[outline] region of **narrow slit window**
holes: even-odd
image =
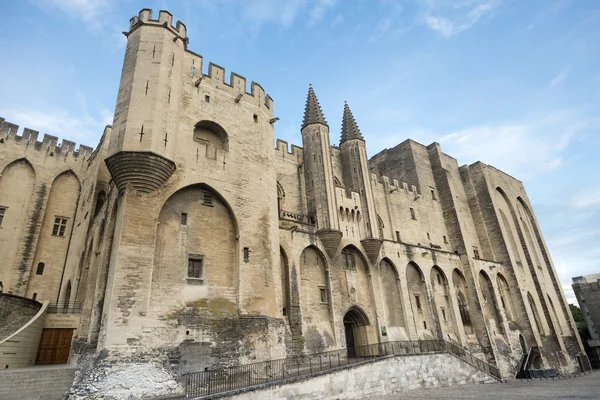
[[[256,114],[254,114],[253,117],[254,122],[257,123],[258,123],[258,115]]]
[[[0,207],[0,226],[1,228],[2,224],[6,211],[6,207]]]
[[[399,231],[395,231],[396,235],[396,240],[397,242],[401,242],[400,237],[400,233]]]
[[[32,300],[37,300],[37,293],[33,293]]]
[[[327,303],[327,293],[326,288],[320,288],[320,299],[323,304]]]
[[[427,329],[427,325],[426,321],[423,321],[424,329]]]
[[[441,309],[442,316],[444,321],[447,321],[446,314],[446,312],[444,308]]]
[[[410,208],[410,213],[411,219],[416,220],[416,216],[415,212],[413,208]]]
[[[435,195],[435,190],[432,189],[431,192],[432,200],[437,200],[436,193]]]
[[[187,213],[181,213],[180,222],[181,225],[187,225]]]
[[[446,236],[443,236],[443,240],[444,244],[447,244],[448,243],[447,238]]]
[[[244,262],[247,263],[249,262],[249,256],[250,252],[249,247],[244,247],[243,251],[244,255],[243,253],[244,258]]]
[[[421,306],[420,295],[416,295],[414,296],[415,298],[415,303],[418,310],[421,310]]]
[[[55,220],[52,232],[52,236],[55,236],[64,237],[66,229],[68,219],[64,217],[55,217]]]

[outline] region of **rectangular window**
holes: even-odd
[[[437,200],[435,193],[435,190],[432,189],[431,191],[431,195],[433,200]]]
[[[414,295],[415,299],[415,303],[418,310],[421,310],[421,306],[420,295],[416,295],[416,294]]]
[[[410,211],[411,219],[416,220],[416,217],[415,212],[413,208],[410,208]]]
[[[55,217],[55,220],[52,232],[52,236],[55,236],[64,237],[66,229],[68,219],[65,217]]]
[[[187,225],[187,213],[181,213],[181,217],[180,222],[181,225]]]
[[[443,308],[441,308],[441,310],[442,316],[444,321],[447,321],[445,309]]]
[[[205,96],[205,103],[209,103],[210,101],[210,96],[206,95]]]
[[[474,254],[474,258],[478,259],[480,258],[479,251],[476,249],[473,250]]]
[[[354,254],[350,251],[344,251],[343,253],[342,251],[343,263],[343,267],[346,269],[356,269]]]
[[[446,236],[443,236],[443,241],[446,245],[448,243],[447,238]]]
[[[327,299],[327,292],[326,288],[320,288],[320,302],[324,304],[328,302]]]
[[[243,252],[244,262],[247,263],[249,262],[249,256],[250,252],[249,247],[244,247]]]
[[[38,263],[36,271],[36,275],[43,275],[45,264],[43,262],[39,262],[41,263]]]
[[[188,278],[199,279],[203,278],[203,256],[199,255],[189,256],[188,263]]]
[[[427,329],[427,325],[426,321],[423,321],[424,329]]]
[[[400,237],[400,232],[398,231],[394,232],[396,233],[396,240],[397,242],[401,242]]]
[[[5,214],[6,210],[6,207],[0,207],[0,226],[1,228],[2,224]]]
[[[255,123],[258,123],[258,115],[256,114],[254,114],[253,117]]]
[[[430,235],[428,232],[427,235],[428,240],[430,240]]]

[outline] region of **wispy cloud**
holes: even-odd
[[[313,3],[309,12],[309,17],[308,24],[313,25],[320,22],[323,18],[327,11],[334,6],[337,2],[337,0],[317,0]]]
[[[66,109],[49,106],[34,109],[24,108],[12,108],[0,110],[0,113],[9,121],[17,123],[22,127],[26,127],[64,139],[71,140],[81,144],[92,146],[96,145],[99,136],[106,125],[112,124],[113,114],[106,108],[99,105],[94,113],[88,111],[84,103],[78,113],[74,113]]]
[[[83,20],[90,23],[100,23],[101,19],[100,16],[110,10],[111,6],[111,0],[30,0],[34,5],[43,10],[56,9],[72,17]]]
[[[469,163],[480,160],[499,168],[522,179],[549,172],[561,166],[564,162],[564,154],[569,146],[578,135],[600,127],[600,118],[578,118],[577,112],[565,112],[554,113],[530,122],[511,124],[485,124],[466,128],[443,136],[439,140],[448,152],[463,162]]]
[[[596,187],[590,187],[584,189],[573,196],[571,201],[571,205],[576,209],[584,209],[589,208],[600,207],[600,188]]]
[[[566,67],[568,68],[565,68],[554,77],[549,83],[549,88],[553,88],[558,85],[560,85],[567,77],[570,71],[570,67]]]
[[[441,0],[421,0],[420,2],[424,10],[421,14],[421,23],[438,32],[443,36],[448,38],[458,34],[470,28],[484,17],[492,17],[496,9],[502,4],[502,0],[466,0],[454,2]]]

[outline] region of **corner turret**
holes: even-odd
[[[343,173],[346,184],[346,189],[348,194],[352,191],[359,193],[363,209],[362,211],[366,218],[367,224],[367,237],[361,241],[371,262],[375,262],[377,258],[383,241],[375,236],[374,232],[378,232],[378,222],[370,179],[370,175],[366,150],[366,143],[359,129],[355,119],[347,103],[345,103],[343,113],[342,128],[340,146]]]
[[[331,156],[329,133],[329,128],[311,84],[308,92],[302,128],[303,152],[303,163],[306,186],[306,193],[309,215],[316,220],[319,236],[330,257],[334,257],[343,234],[339,231],[339,224],[336,211],[332,161]]]

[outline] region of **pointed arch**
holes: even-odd
[[[528,303],[530,308],[530,310],[534,319],[535,325],[540,335],[541,336],[545,335],[545,333],[541,320],[539,316],[537,305],[533,297],[529,291],[527,294]]]
[[[238,227],[234,212],[221,193],[205,183],[199,183],[186,186],[177,190],[168,197],[159,212],[156,234],[153,270],[152,276],[154,289],[159,290],[172,290],[175,286],[184,289],[179,291],[181,297],[173,296],[173,301],[194,302],[207,297],[209,292],[215,297],[222,297],[237,305],[237,297],[234,293],[239,272],[239,255]]]
[[[468,290],[465,277],[459,269],[455,268],[452,274],[452,279],[456,295],[461,321],[466,333],[469,334],[475,333],[474,332],[470,316],[469,302],[466,295]]]
[[[288,257],[283,247],[280,245],[280,269],[281,289],[282,315],[285,317],[289,316],[290,306],[290,287],[289,268]]]
[[[27,277],[11,272],[15,270],[27,270],[30,257],[31,248],[27,249],[22,244],[27,242],[27,237],[35,232],[35,224],[28,225],[29,221],[33,219],[35,215],[40,213],[32,203],[35,191],[36,177],[36,171],[27,159],[21,158],[10,163],[3,168],[0,175],[0,206],[2,210],[2,217],[0,233],[0,242],[2,242],[2,262],[0,262],[0,275],[3,282],[5,292],[11,291],[22,295],[17,289],[18,288]]]
[[[433,265],[430,272],[430,280],[433,296],[433,300],[437,317],[441,330],[441,334],[445,337],[449,337],[455,340],[458,338],[458,330],[456,324],[456,320],[451,299],[451,295],[447,277],[442,269],[437,265]]]
[[[433,328],[430,312],[430,304],[425,277],[420,267],[414,262],[412,261],[408,263],[406,270],[406,282],[409,293],[410,305],[417,331],[421,336],[426,335],[431,336],[431,332]]]
[[[399,275],[395,265],[393,263],[389,258],[383,258],[379,264],[379,273],[381,293],[382,299],[384,304],[384,308],[387,326],[392,327],[405,327],[403,305],[399,282]]]
[[[499,310],[494,291],[494,287],[490,278],[488,274],[483,270],[481,270],[478,275],[478,279],[480,290],[483,300],[482,308],[487,311],[487,318],[494,320],[496,328],[502,333],[504,332],[502,321]]]
[[[496,277],[498,289],[499,290],[501,305],[504,310],[509,321],[515,321],[515,310],[511,293],[510,288],[506,279],[502,273],[498,272]]]

